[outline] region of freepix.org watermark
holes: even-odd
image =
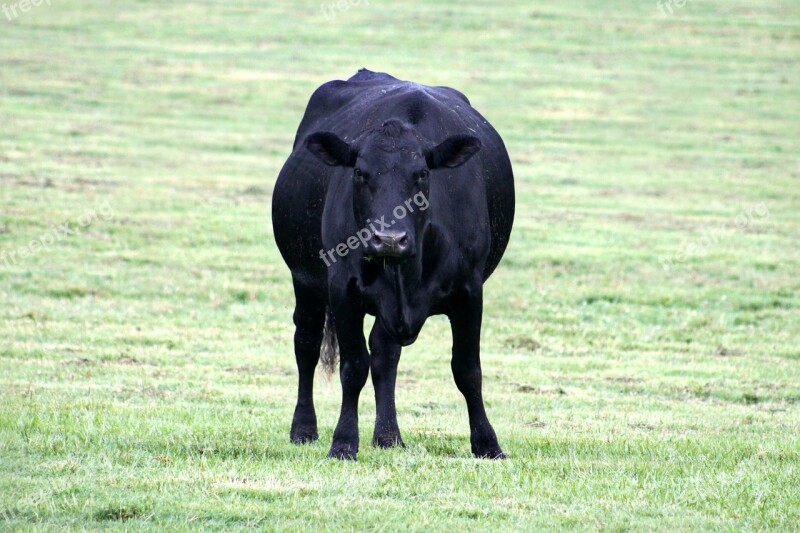
[[[689,0],[657,0],[657,6],[663,16],[667,17],[673,15],[675,8],[682,8],[686,5]]]
[[[421,211],[426,211],[430,205],[428,200],[421,191],[411,198],[407,199],[404,203],[394,208],[392,212],[394,219],[388,222],[385,221],[385,215],[379,219],[374,221],[367,219],[367,226],[361,229],[355,234],[333,248],[327,251],[320,249],[319,256],[328,268],[331,264],[338,262],[334,254],[343,258],[352,250],[356,249],[360,246],[366,247],[370,238],[377,232],[381,232],[393,226],[398,220],[402,220],[411,213],[415,212],[415,206]]]
[[[20,15],[20,13],[28,13],[32,8],[40,6],[44,4],[51,7],[51,0],[21,0],[17,2],[9,4],[5,3],[2,4],[2,11],[6,18],[10,21],[17,19]]]
[[[680,264],[685,262],[694,255],[707,253],[713,247],[719,244],[721,236],[732,226],[727,224],[723,224],[715,227],[707,227],[703,229],[701,237],[684,241],[676,254],[657,257],[665,272],[669,272]],[[740,231],[753,227],[758,220],[769,218],[769,211],[765,203],[760,203],[747,209],[733,220],[733,226]]]
[[[53,224],[46,232],[22,246],[9,250],[0,251],[0,264],[8,269],[25,259],[34,255],[38,252],[66,239],[80,234],[82,230],[99,221],[108,221],[114,217],[110,204],[105,202],[94,209],[90,210],[79,216],[75,225],[71,222],[66,222],[59,224]]]
[[[327,20],[330,20],[336,17],[337,13],[343,13],[348,11],[352,8],[361,5],[369,5],[369,0],[337,0],[330,3],[323,3],[320,7],[322,12]]]

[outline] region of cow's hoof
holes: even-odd
[[[346,461],[357,461],[357,450],[352,448],[347,444],[341,445],[333,444],[328,454],[328,458],[341,460]]]
[[[503,452],[499,446],[494,446],[481,450],[473,450],[473,454],[478,458],[486,459],[499,460],[508,459],[507,455]]]
[[[374,435],[372,442],[373,446],[386,449],[387,448],[399,447],[404,448],[406,447],[399,433],[397,434],[392,434]]]
[[[290,435],[290,439],[292,443],[300,445],[310,443],[319,439],[317,431],[312,429],[301,429],[297,430],[293,430]]]

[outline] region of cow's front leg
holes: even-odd
[[[471,436],[471,450],[475,456],[483,458],[501,459],[506,457],[498,444],[496,434],[487,417],[482,397],[482,375],[480,363],[480,339],[482,316],[482,287],[478,286],[473,289],[464,291],[455,297],[450,315],[453,343],[451,367],[456,385],[465,398],[468,410]]]
[[[384,448],[396,446],[404,446],[397,421],[395,402],[395,389],[397,369],[401,351],[401,345],[389,337],[379,320],[376,320],[370,335],[369,342],[371,357],[371,369],[376,401],[376,416],[375,427],[372,441],[373,445]]]
[[[334,319],[340,350],[340,377],[342,388],[342,402],[339,420],[333,435],[333,440],[328,456],[345,460],[356,460],[359,444],[358,421],[358,404],[360,393],[366,382],[369,372],[369,357],[363,332],[364,313],[352,301],[334,306]]]

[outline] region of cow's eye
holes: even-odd
[[[424,169],[418,173],[418,181],[422,181],[426,180],[429,176],[429,171],[426,169]]]
[[[366,180],[365,176],[361,170],[360,168],[354,168],[354,173],[353,171],[354,178],[356,182],[362,183]]]

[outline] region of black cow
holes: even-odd
[[[292,153],[282,169],[274,190],[272,211],[275,240],[292,274],[295,296],[295,351],[299,374],[298,400],[289,437],[298,444],[318,439],[312,390],[315,369],[320,359],[332,369],[336,359],[326,347],[339,348],[342,407],[328,456],[343,459],[355,459],[359,447],[357,401],[371,368],[377,407],[373,444],[382,447],[403,446],[395,410],[396,371],[402,347],[414,343],[427,317],[443,313],[450,318],[453,340],[451,367],[457,387],[465,397],[469,415],[472,452],[478,457],[505,458],[484,409],[479,351],[484,282],[496,267],[508,243],[514,215],[514,186],[510,161],[500,136],[459,91],[445,87],[429,87],[362,69],[349,80],[327,82],[313,93],[298,131]],[[376,317],[367,345],[363,332],[365,313]]]

